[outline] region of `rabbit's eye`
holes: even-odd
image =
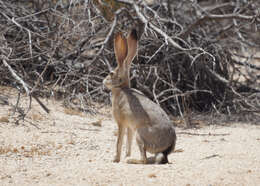
[[[112,70],[109,74],[112,78],[114,74],[114,73]]]

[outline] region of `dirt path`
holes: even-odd
[[[112,163],[113,156],[115,151],[116,130],[116,126],[111,118],[106,118],[87,116],[81,113],[74,112],[63,108],[59,102],[47,101],[43,102],[53,111],[51,115],[45,114],[37,104],[33,102],[33,109],[30,113],[27,121],[21,122],[18,126],[12,123],[12,120],[7,116],[11,111],[9,106],[0,105],[0,185],[103,185],[260,185],[260,126],[245,124],[233,124],[229,126],[206,126],[200,129],[184,130],[180,128],[176,128],[178,140],[177,143],[177,152],[170,155],[169,160],[172,164],[162,165],[130,165],[125,163],[124,157],[120,163]],[[139,158],[139,153],[135,144],[133,146],[133,156]],[[97,126],[94,122],[100,119],[103,119],[102,126]]]

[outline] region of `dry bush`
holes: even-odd
[[[192,112],[207,112],[211,111],[231,115],[243,116],[250,115],[249,120],[259,121],[260,102],[259,59],[256,55],[259,50],[259,25],[260,21],[259,12],[260,3],[254,0],[234,1],[227,0],[193,1],[156,0],[150,1],[131,1],[115,0],[109,1],[55,0],[7,1],[0,0],[1,17],[0,48],[2,64],[0,64],[1,84],[13,86],[25,91],[29,96],[54,96],[58,99],[64,99],[65,105],[87,112],[97,112],[96,106],[92,102],[109,103],[109,93],[103,89],[102,81],[111,67],[116,65],[112,46],[113,33],[120,30],[125,33],[133,27],[137,27],[140,38],[138,55],[131,69],[132,87],[139,89],[150,98],[162,106],[170,115],[181,115]]]

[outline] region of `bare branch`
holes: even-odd
[[[22,85],[28,97],[30,94],[29,88],[30,88],[28,84],[27,86],[27,82],[26,84],[15,72],[7,62],[6,60],[8,59],[6,57],[2,55],[1,58],[3,62],[3,63],[8,69],[11,73],[14,78]]]

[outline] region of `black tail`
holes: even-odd
[[[173,141],[173,142],[166,150],[162,152],[164,157],[163,158],[160,163],[162,164],[166,164],[169,163],[168,159],[168,155],[172,152],[174,151],[176,143],[176,133]]]
[[[169,146],[166,150],[162,152],[163,156],[164,156],[160,163],[162,164],[166,164],[170,162],[168,160],[168,156],[172,151],[172,146],[173,145]]]

